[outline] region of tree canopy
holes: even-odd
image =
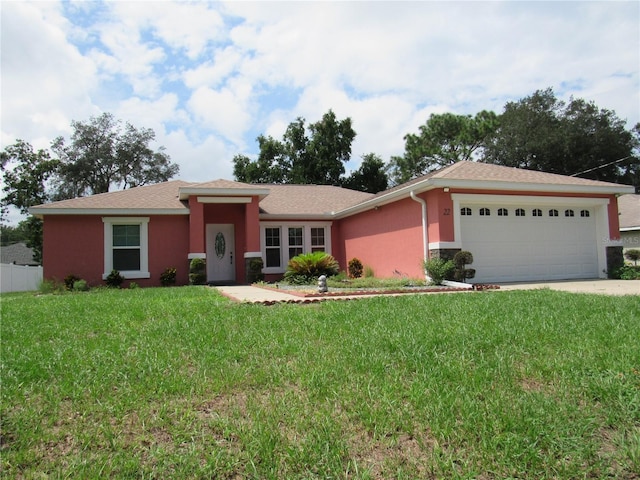
[[[97,117],[93,117],[87,122],[72,121],[73,133],[68,144],[63,137],[56,138],[51,147],[61,161],[57,176],[58,180],[56,198],[70,198],[109,191],[113,186],[128,188],[166,181],[178,173],[179,169],[178,165],[170,162],[170,158],[163,146],[154,152],[149,145],[155,138],[155,133],[152,129],[135,127],[128,122],[124,126],[109,113],[104,113]]]
[[[462,160],[471,160],[478,157],[488,137],[494,133],[498,126],[498,116],[493,112],[483,110],[474,116],[449,113],[439,114],[432,114],[424,125],[420,126],[418,134],[410,133],[405,136],[405,152],[403,156],[392,157],[389,166],[392,181],[397,184],[402,183],[431,171]]]
[[[342,187],[369,193],[377,193],[388,189],[388,177],[386,173],[386,166],[383,160],[377,154],[371,153],[363,155],[361,166],[342,182]]]
[[[500,126],[485,144],[482,160],[491,163],[566,175],[575,175],[590,179],[639,185],[640,162],[638,149],[640,145],[640,124],[631,130],[626,130],[626,122],[618,117],[613,111],[599,108],[592,102],[572,97],[568,103],[557,99],[552,89],[547,88],[515,102],[508,102],[500,118]]]
[[[236,180],[251,183],[276,183],[341,185],[341,177],[345,172],[344,164],[350,159],[352,142],[356,135],[350,118],[338,120],[334,112],[330,109],[319,121],[305,126],[305,119],[299,117],[288,126],[281,141],[277,140],[270,136],[266,137],[262,135],[257,138],[260,150],[258,157],[255,161],[244,155],[236,155],[233,160],[234,166],[234,176]]]
[[[23,214],[27,214],[30,207],[51,201],[107,192],[112,188],[127,188],[166,181],[178,173],[178,165],[170,162],[170,158],[162,146],[154,152],[149,145],[156,138],[153,130],[145,128],[139,129],[128,123],[124,126],[108,112],[84,122],[72,121],[73,133],[69,143],[61,136],[52,142],[51,150],[57,155],[55,159],[47,149],[34,150],[31,144],[19,139],[12,145],[7,146],[0,154],[0,165],[3,177],[2,220],[6,215],[7,207],[14,206]],[[31,217],[21,223],[28,244],[39,256],[42,246],[42,224],[38,219]]]

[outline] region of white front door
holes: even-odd
[[[232,283],[236,281],[235,266],[236,259],[235,248],[234,224],[208,224],[206,227],[206,240],[207,250],[206,254],[207,272],[207,281],[215,283]]]

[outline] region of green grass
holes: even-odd
[[[1,462],[3,478],[342,478],[346,479],[409,478],[636,478],[640,468],[640,302],[638,296],[616,297],[570,294],[547,290],[382,297],[304,305],[263,306],[233,303],[206,286],[46,295],[3,295],[1,329]]]

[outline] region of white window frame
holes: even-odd
[[[140,270],[119,271],[119,273],[126,279],[135,279],[150,278],[148,258],[149,254],[148,249],[148,229],[149,217],[103,217],[104,231],[104,265],[103,280],[106,279],[113,269],[113,225],[138,225],[140,228]]]
[[[280,267],[266,267],[266,262],[262,273],[269,274],[279,274],[285,272],[288,263],[289,247],[289,241],[288,228],[303,228],[303,253],[309,253],[312,251],[311,238],[311,228],[324,228],[325,234],[325,243],[324,248],[326,253],[331,254],[331,228],[332,222],[277,222],[271,221],[260,223],[260,236],[261,252],[266,260],[266,241],[265,228],[280,228]]]

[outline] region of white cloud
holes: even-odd
[[[115,2],[2,2],[2,144],[22,138],[41,148],[57,135],[68,134],[71,120],[85,120],[106,110],[138,127],[152,127],[172,158],[182,166],[181,178],[193,179],[232,177],[232,157],[238,153],[256,153],[255,136],[261,133],[280,138],[286,126],[300,116],[314,123],[331,107],[339,118],[351,117],[357,134],[349,169],[357,168],[362,154],[375,152],[385,160],[404,151],[404,134],[415,132],[431,113],[447,111],[472,115],[485,108],[500,112],[507,100],[517,100],[550,85],[563,100],[573,96],[595,101],[602,108],[613,109],[631,125],[640,121],[639,70],[640,16],[635,2],[157,2],[123,1]]]

